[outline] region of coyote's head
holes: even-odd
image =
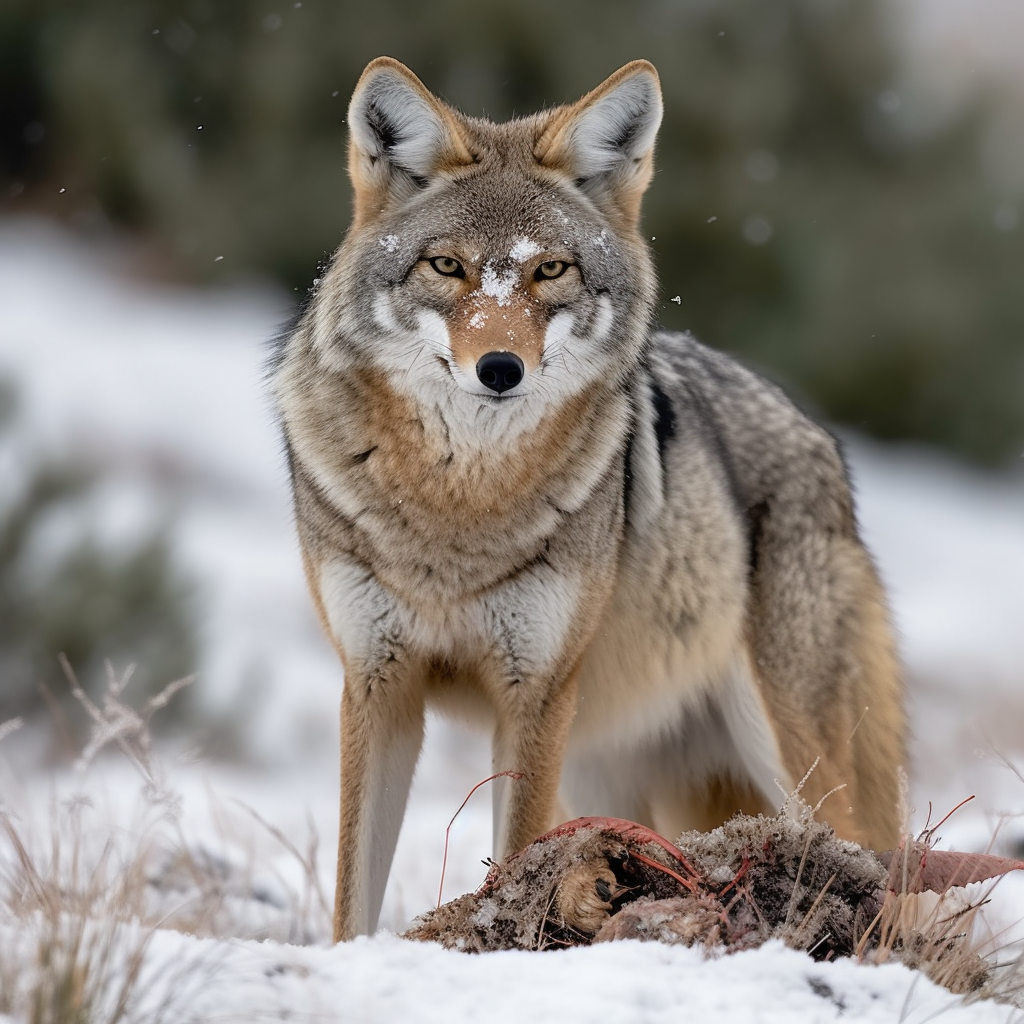
[[[654,140],[663,109],[657,72],[645,60],[629,63],[576,103],[503,124],[463,116],[431,94],[413,73],[392,58],[380,57],[365,68],[349,106],[349,169],[354,191],[354,220],[310,312],[313,342],[329,365],[373,368],[385,372],[392,386],[415,400],[464,410],[468,421],[510,426],[586,390],[623,380],[641,356],[651,318],[655,281],[650,256],[638,228],[641,197],[651,178]]]

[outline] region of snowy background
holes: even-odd
[[[288,296],[269,287],[230,292],[190,291],[139,281],[127,248],[96,250],[40,220],[0,222],[0,373],[17,383],[22,403],[18,434],[3,455],[2,478],[14,484],[40,454],[100,458],[106,475],[89,511],[96,529],[114,545],[172,515],[173,551],[203,585],[204,653],[193,695],[208,716],[238,722],[242,745],[230,763],[192,754],[177,764],[182,744],[163,751],[189,840],[226,857],[252,855],[272,887],[301,884],[295,858],[235,800],[241,802],[303,849],[311,830],[320,836],[319,877],[330,899],[337,791],[337,708],[342,674],[308,607],[291,523],[287,481],[262,376],[268,341],[289,310]],[[197,939],[166,932],[150,949],[159,964],[194,962],[204,981],[186,1002],[199,1019],[274,1019],[278,1009],[301,1010],[313,1019],[467,1019],[486,1001],[485,1020],[588,1019],[613,1010],[623,1020],[680,1020],[690,1011],[705,1020],[921,1020],[940,1009],[948,1020],[1005,1020],[1007,1011],[979,1004],[969,1008],[901,968],[868,969],[849,964],[817,965],[777,947],[705,964],[692,951],[660,948],[597,949],[530,957],[499,955],[469,959],[380,937],[335,950]],[[885,448],[851,436],[847,442],[865,534],[890,588],[907,666],[914,740],[909,799],[914,831],[974,793],[978,795],[941,829],[943,847],[1024,855],[1024,784],[1003,760],[1024,768],[1024,479],[966,469],[926,450]],[[489,773],[484,739],[434,721],[420,765],[384,907],[382,926],[397,931],[436,900],[445,826],[471,786]],[[85,776],[48,766],[30,730],[0,746],[3,802],[44,831],[52,800],[88,791],[93,822],[116,822],[124,837],[137,825],[135,776],[119,759],[100,760]],[[454,827],[445,892],[450,897],[478,886],[489,849],[489,795],[480,793]],[[989,921],[995,932],[1024,918],[1024,887],[1011,877],[1000,886]],[[324,940],[323,918],[314,918],[312,940]]]
[[[263,377],[269,340],[291,312],[295,296],[278,285],[252,282],[226,290],[187,288],[153,281],[151,251],[109,233],[85,239],[38,217],[0,216],[0,380],[14,384],[19,400],[15,429],[0,442],[0,509],[45,459],[98,466],[102,476],[72,521],[55,516],[44,536],[54,549],[89,531],[115,552],[165,526],[174,558],[199,584],[202,653],[191,695],[196,721],[217,724],[209,745],[179,731],[160,743],[155,790],[123,756],[102,756],[81,773],[59,751],[46,715],[0,742],[0,804],[44,863],[51,836],[78,832],[87,851],[108,843],[128,853],[162,834],[225,867],[229,914],[218,935],[268,934],[267,941],[155,932],[129,1019],[140,1021],[465,1021],[781,1022],[1004,1022],[1015,1019],[1007,1006],[964,1002],[902,967],[819,964],[779,945],[706,962],[696,950],[627,943],[540,955],[505,953],[470,958],[383,935],[332,948],[326,943],[336,835],[339,668],[315,621],[305,591],[291,519],[286,475]],[[906,665],[912,743],[908,801],[911,830],[916,832],[974,794],[940,829],[940,847],[1024,855],[1024,455],[1001,474],[972,469],[925,448],[887,446],[846,434],[862,528],[889,588]],[[927,92],[934,111],[956,111],[994,84],[1002,97],[981,156],[1009,195],[1023,179],[1024,9],[1018,0],[894,0],[886,9],[903,57],[901,92]],[[436,901],[446,824],[472,786],[490,772],[485,738],[433,720],[417,773],[382,913],[382,927],[394,933]],[[482,790],[453,827],[444,898],[476,888],[490,850],[490,797]],[[995,890],[983,924],[1005,957],[1024,934],[1024,878],[1009,876]],[[32,985],[32,970],[9,971],[34,959],[32,928],[0,918],[0,1022],[7,1023],[4,985]],[[115,976],[136,938],[130,925],[117,931]],[[1017,207],[999,206],[998,232],[1020,231]],[[55,205],[71,183],[49,178]],[[9,844],[0,841],[0,872],[12,862]],[[168,884],[166,913],[174,913],[175,888]],[[681,289],[666,285],[665,303]]]

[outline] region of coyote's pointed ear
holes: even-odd
[[[349,139],[349,171],[355,194],[355,209],[357,220],[361,213],[377,212],[382,203],[407,197],[428,184],[432,176],[442,170],[472,163],[473,159],[453,111],[432,95],[407,67],[390,57],[378,57],[366,67],[355,88],[348,111]]]
[[[625,65],[575,104],[555,111],[535,146],[534,155],[542,165],[567,172],[598,203],[623,215],[631,227],[639,221],[640,202],[653,173],[653,148],[663,109],[659,77],[653,65],[642,59]]]

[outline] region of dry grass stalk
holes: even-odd
[[[301,865],[304,884],[297,894],[280,874],[273,894],[258,881],[255,855],[240,864],[190,843],[182,824],[182,798],[171,783],[165,766],[153,751],[148,721],[192,678],[176,680],[136,711],[123,698],[132,670],[117,676],[108,664],[108,687],[100,703],[88,698],[65,659],[63,665],[73,692],[93,721],[92,734],[75,765],[83,776],[107,747],[117,748],[141,779],[141,803],[135,828],[120,829],[94,807],[84,785],[70,801],[52,805],[47,840],[36,825],[22,822],[13,809],[0,803],[0,1012],[34,1024],[152,1024],[181,1019],[190,994],[211,971],[208,963],[152,964],[149,949],[158,928],[218,937],[273,937],[292,942],[312,942],[329,935],[329,911],[319,881],[315,830],[305,852],[251,809],[245,811]],[[21,725],[16,720],[0,724],[0,741]],[[236,838],[237,821],[223,824],[219,835]],[[155,1003],[157,991],[167,994]]]
[[[941,885],[934,891],[932,878],[925,879],[921,846],[908,840],[896,864],[890,866],[890,877],[900,878],[899,891],[889,888],[877,919],[864,936],[857,954],[869,962],[880,963],[895,960],[922,972],[934,982],[970,1000],[991,999],[1024,1008],[1024,955],[1017,950],[995,948],[982,927],[984,908],[989,905],[1001,875],[990,880],[972,897],[963,885]],[[952,867],[944,870],[955,880],[958,872],[955,858]],[[921,835],[930,843],[934,830],[926,829]],[[976,856],[964,855],[962,861],[969,864]],[[1009,958],[1000,962],[1000,953],[1012,953]]]
[[[71,818],[60,831],[55,828],[47,858],[32,850],[10,813],[0,813],[0,825],[14,856],[0,865],[0,904],[7,926],[0,969],[0,1009],[34,1024],[114,1024],[143,1019],[136,1014],[147,951],[154,929],[138,926],[145,902],[144,852],[126,861],[120,858],[112,843],[105,844],[98,856],[91,856],[82,829],[81,803],[71,808]],[[157,1024],[165,1017],[150,1006],[144,1019]]]

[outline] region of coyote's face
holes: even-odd
[[[655,288],[650,256],[638,232],[639,200],[650,178],[652,146],[662,111],[656,73],[645,61],[629,65],[578,103],[504,125],[466,118],[440,102],[404,66],[384,57],[369,66],[356,89],[349,112],[351,173],[355,196],[355,220],[314,304],[314,337],[322,358],[340,370],[360,366],[385,373],[390,387],[416,401],[446,408],[448,421],[506,432],[535,422],[548,410],[597,385],[625,379],[642,352]]]

